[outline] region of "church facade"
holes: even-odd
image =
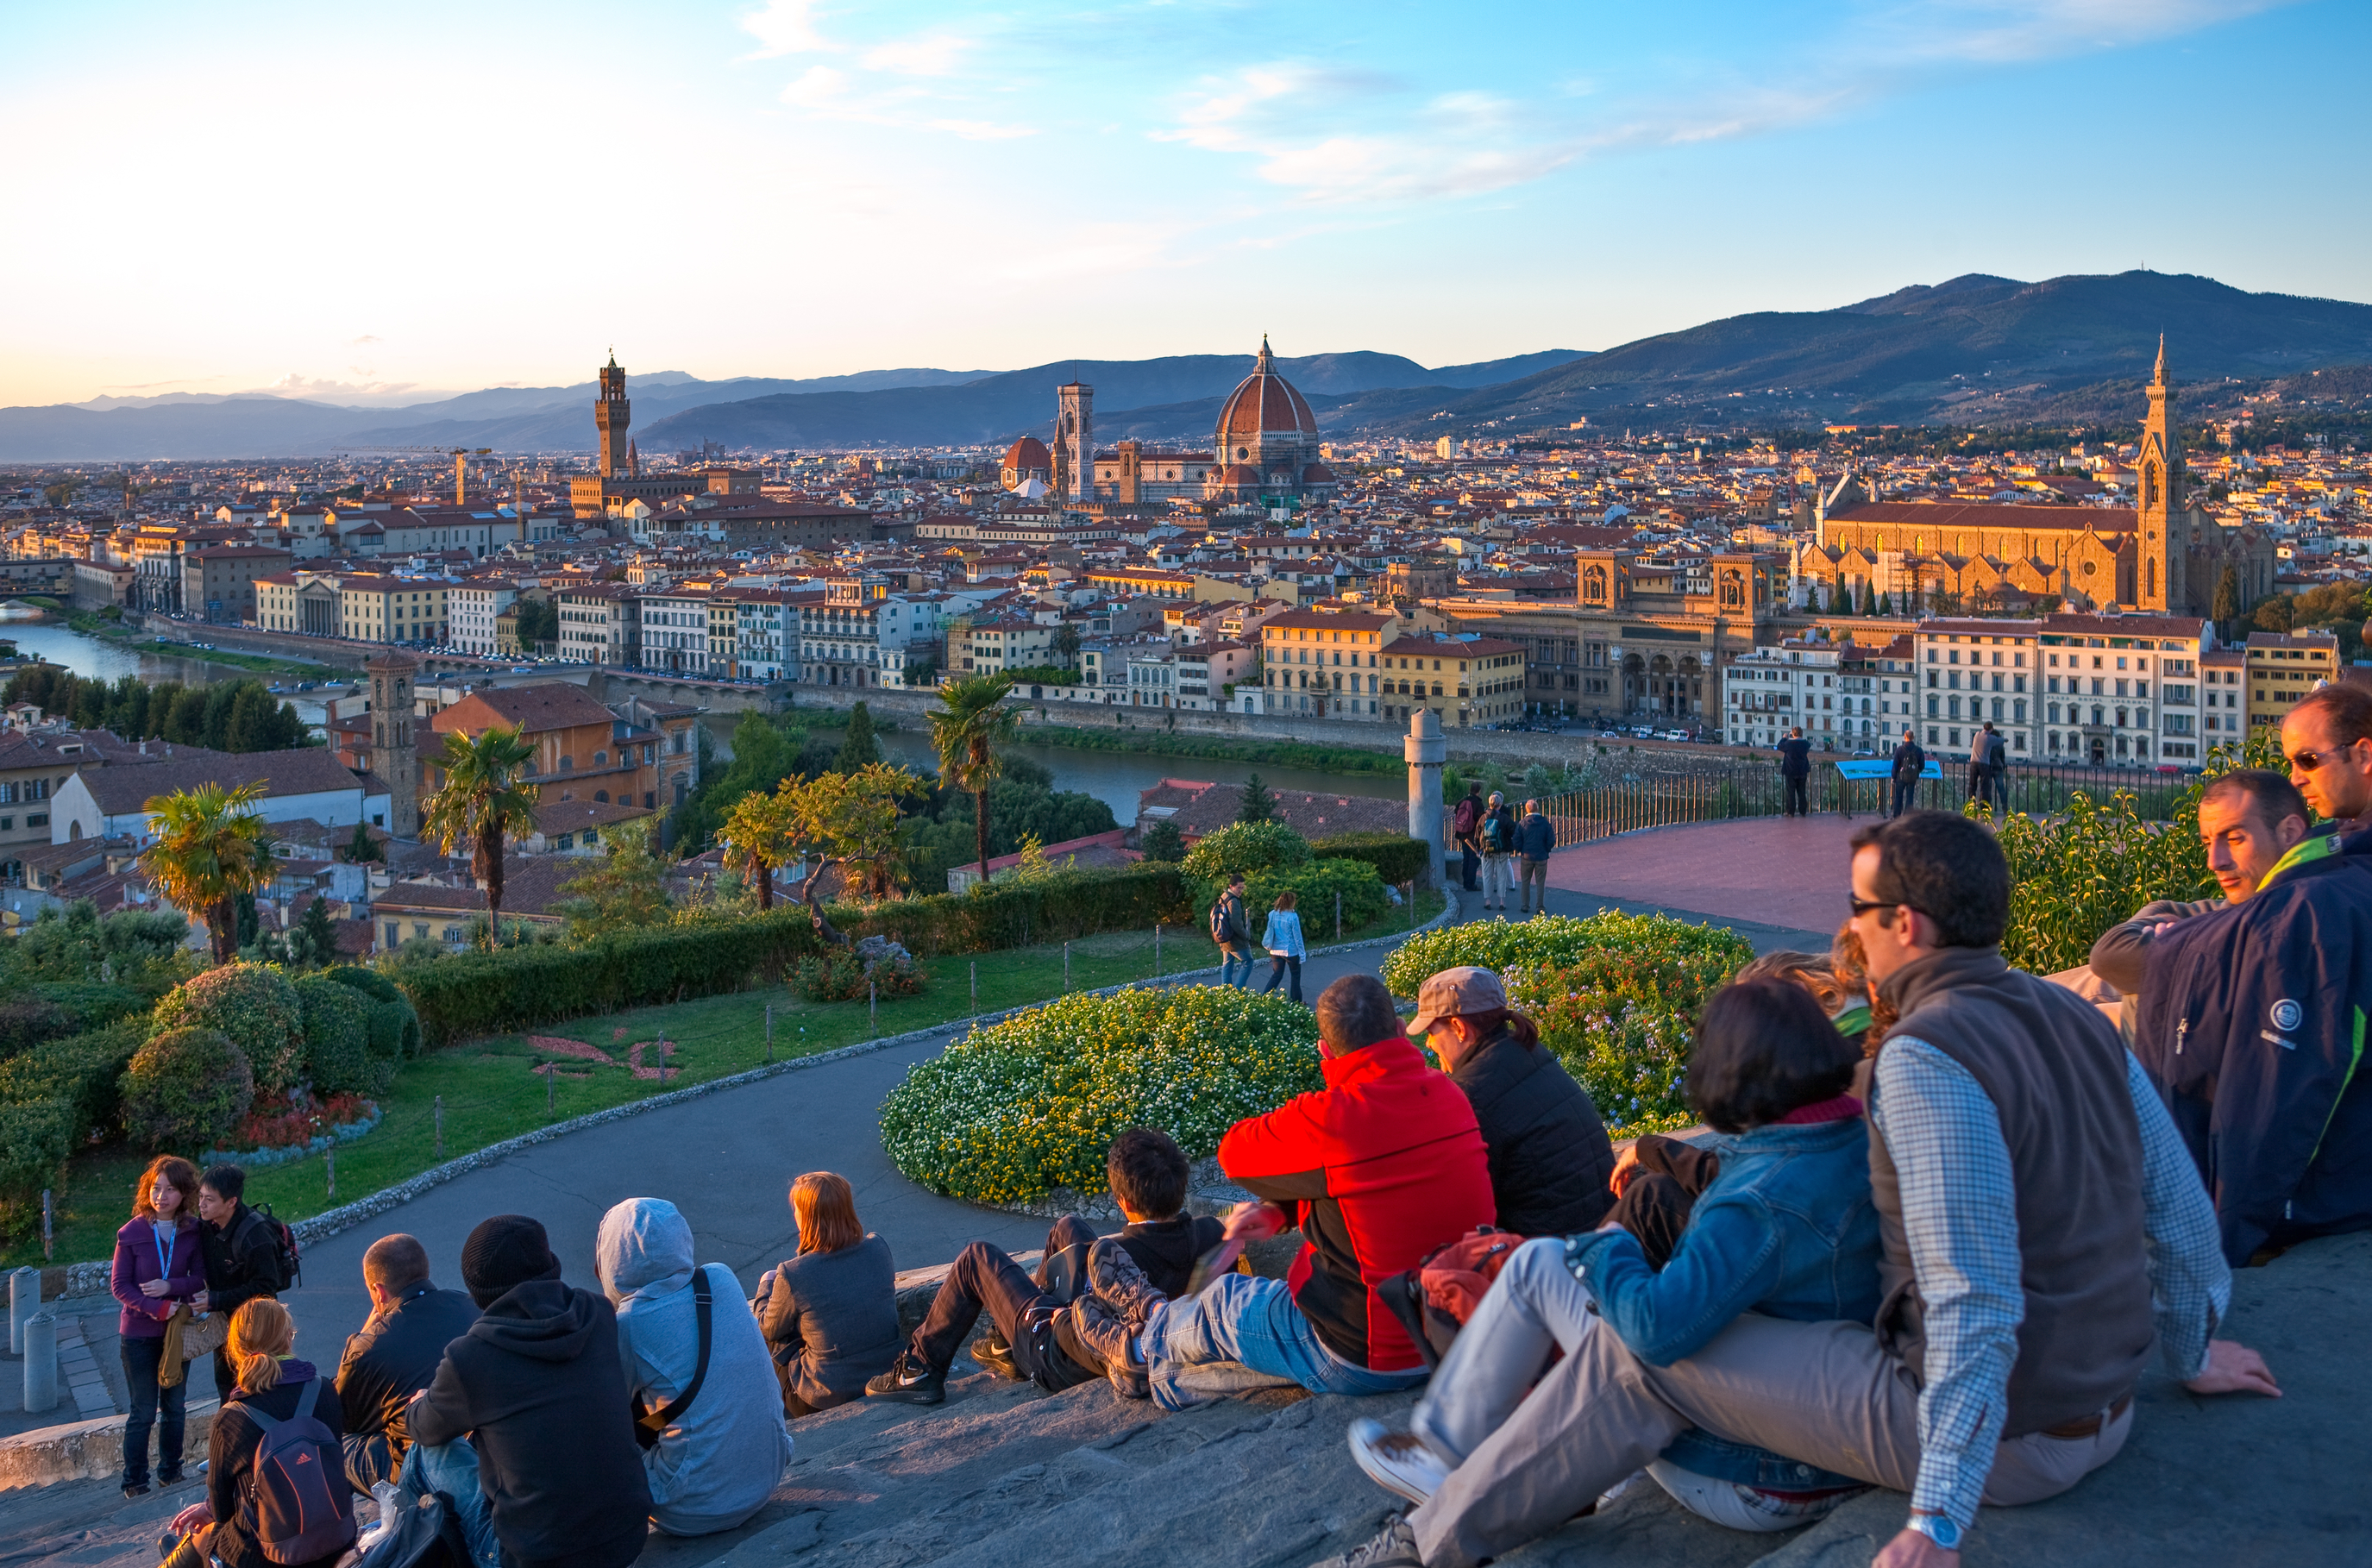
[[[1948,594],[1967,612],[2017,608],[2053,596],[2069,610],[2125,610],[2208,616],[2227,568],[2233,571],[2238,613],[2273,592],[2276,553],[2272,540],[2258,530],[2220,526],[2192,494],[2172,414],[2172,390],[2162,343],[2135,463],[2138,505],[2131,508],[1985,504],[1875,502],[1854,489],[1844,503],[1822,508],[1815,541],[1797,546],[1796,572],[1829,591],[1840,581],[1860,593],[1886,594],[1898,608]]]

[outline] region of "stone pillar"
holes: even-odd
[[[42,1311],[29,1318],[24,1322],[23,1410],[33,1414],[52,1410],[59,1403],[56,1345],[56,1319],[53,1312]]]
[[[1429,846],[1424,887],[1439,886],[1436,872],[1443,851],[1441,791],[1446,746],[1438,716],[1430,707],[1416,708],[1403,747],[1408,772],[1410,836]]]
[[[39,1310],[41,1300],[41,1270],[27,1265],[12,1272],[9,1276],[8,1294],[9,1350],[11,1354],[23,1355],[25,1344],[24,1323]]]

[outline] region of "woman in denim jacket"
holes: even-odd
[[[1372,1480],[1419,1502],[1503,1423],[1560,1349],[1570,1353],[1590,1331],[1614,1331],[1642,1358],[1660,1365],[1693,1353],[1744,1311],[1798,1320],[1868,1320],[1878,1305],[1879,1228],[1868,1189],[1866,1125],[1848,1089],[1858,1055],[1801,985],[1753,979],[1728,985],[1706,1005],[1690,1066],[1689,1098],[1715,1135],[1692,1145],[1672,1144],[1669,1168],[1649,1155],[1617,1170],[1625,1196],[1602,1228],[1568,1238],[1538,1238],[1517,1249],[1450,1350],[1403,1434],[1364,1420],[1351,1430],[1353,1454]],[[1648,1470],[1688,1507],[1734,1527],[1775,1531],[1808,1523],[1864,1487],[1854,1480],[1690,1432]],[[1652,1246],[1622,1223],[1679,1212],[1668,1261],[1651,1260]]]

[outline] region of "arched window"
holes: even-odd
[[[573,772],[574,764],[573,755],[564,754],[559,760],[559,768],[561,772]]]
[[[597,750],[593,759],[593,765],[598,768],[608,766],[609,755],[606,750]]]
[[[596,791],[595,799],[598,803],[608,803],[610,799],[609,792],[605,789]]]

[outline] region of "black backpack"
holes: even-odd
[[[263,1225],[273,1242],[272,1264],[275,1276],[269,1292],[273,1295],[301,1285],[301,1253],[299,1244],[290,1225],[277,1219],[269,1205],[249,1207],[248,1217]]]
[[[359,1560],[356,1568],[474,1568],[467,1540],[450,1501],[444,1493],[434,1493],[420,1500],[417,1506],[401,1506],[390,1533],[382,1536]],[[408,1499],[409,1493],[399,1493],[400,1499]]]
[[[1925,764],[1924,750],[1914,744],[1898,752],[1893,770],[1894,780],[1899,783],[1914,783],[1922,777]]]
[[[341,1444],[312,1412],[320,1394],[323,1378],[308,1378],[290,1417],[284,1420],[270,1416],[246,1400],[241,1408],[261,1432],[250,1471],[256,1541],[269,1561],[283,1564],[305,1563],[334,1555],[354,1541],[357,1532]]]

